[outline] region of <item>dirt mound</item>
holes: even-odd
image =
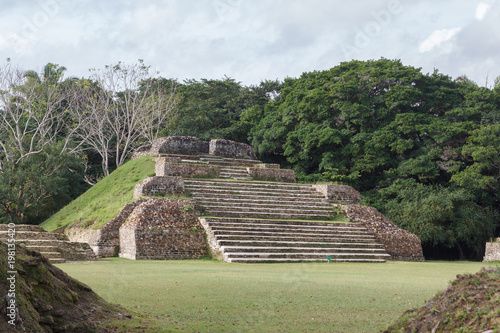
[[[437,295],[420,309],[409,310],[394,324],[384,332],[500,332],[500,268],[484,268],[475,274],[457,275],[457,279],[451,283],[447,290]]]
[[[96,294],[87,286],[70,277],[61,270],[51,264],[37,252],[31,251],[19,246],[15,247],[15,257],[10,257],[5,243],[0,242],[0,332],[112,332],[116,330],[107,325],[113,321],[130,318],[120,307],[111,305]],[[16,262],[11,266],[12,259]],[[17,270],[17,274],[10,273]],[[17,306],[11,304],[16,302]]]

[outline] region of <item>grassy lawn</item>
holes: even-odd
[[[87,284],[108,301],[120,304],[131,310],[149,317],[156,328],[146,331],[218,332],[377,332],[385,328],[408,309],[422,306],[424,302],[438,292],[444,290],[457,274],[476,272],[487,264],[468,262],[427,262],[423,263],[391,262],[379,264],[351,263],[261,264],[230,264],[209,260],[155,261],[136,261],[114,258],[97,262],[62,264],[58,266],[72,276]]]

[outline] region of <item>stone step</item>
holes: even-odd
[[[261,182],[257,181],[247,182],[242,182],[221,180],[207,179],[189,179],[185,180],[185,184],[189,186],[199,185],[210,186],[234,186],[242,188],[248,188],[246,187],[261,189],[271,188],[278,189],[308,190],[311,190],[318,193],[311,185],[303,184],[290,183],[268,182]]]
[[[41,255],[48,259],[63,259],[62,256],[60,252],[40,252]]]
[[[366,239],[350,237],[322,236],[321,237],[315,236],[302,236],[298,235],[294,236],[287,236],[277,235],[273,236],[269,235],[262,236],[258,235],[216,235],[219,242],[230,241],[249,241],[258,242],[256,241],[265,242],[311,242],[315,243],[319,242],[328,243],[336,243],[347,242],[347,241],[359,244],[362,243],[371,243],[375,242],[375,239]]]
[[[274,259],[266,258],[231,258],[226,260],[227,262],[234,263],[291,263],[310,262],[329,261],[326,259],[303,259],[281,258],[272,258]],[[342,262],[372,262],[383,263],[386,261],[383,259],[336,259],[331,261]]]
[[[217,183],[213,184],[209,183],[205,184],[193,184],[185,182],[185,187],[190,189],[199,190],[215,190],[238,191],[243,191],[252,193],[256,192],[263,193],[280,193],[313,194],[319,197],[323,197],[323,195],[317,191],[310,187],[299,188],[280,186],[274,186],[262,187],[250,185],[250,186],[238,181],[221,181]],[[251,184],[253,182],[247,182]]]
[[[300,203],[312,203],[326,205],[331,206],[329,202],[325,199],[321,198],[299,197],[287,197],[283,196],[281,197],[275,196],[271,197],[267,196],[242,196],[240,195],[231,197],[223,196],[203,196],[196,194],[192,196],[196,201],[201,202],[211,202],[215,203],[222,202],[247,203],[274,203],[276,202],[293,204]]]
[[[270,232],[274,233],[287,232],[299,233],[303,234],[312,233],[347,235],[367,235],[371,237],[375,237],[367,231],[369,230],[361,228],[357,229],[353,228],[331,227],[331,228],[320,226],[316,227],[312,226],[308,226],[288,224],[240,224],[232,223],[224,224],[210,223],[209,225],[212,231],[220,231],[243,232],[241,233],[250,232]]]
[[[353,241],[344,240],[341,242],[335,242],[295,241],[289,241],[249,240],[231,240],[217,239],[217,243],[223,248],[240,246],[247,247],[312,247],[325,248],[348,247],[378,248],[380,248],[380,244],[374,242],[370,243],[366,243]]]
[[[331,214],[321,213],[292,213],[284,211],[285,212],[249,212],[241,210],[229,211],[225,210],[211,209],[207,210],[207,214],[214,216],[221,217],[247,218],[257,218],[264,219],[268,218],[291,219],[304,219],[315,220],[313,219],[323,220],[331,218]]]
[[[52,246],[40,245],[42,246],[36,245],[26,245],[26,248],[42,253],[51,252],[55,252],[59,253],[58,250],[57,246]]]
[[[263,213],[286,214],[292,214],[319,215],[328,216],[334,213],[333,209],[325,208],[311,208],[298,206],[279,206],[271,207],[273,206],[253,207],[244,207],[220,205],[203,205],[204,208],[209,212],[217,210],[219,212],[232,212],[244,210],[244,212],[251,214],[254,213]]]
[[[66,263],[66,260],[63,258],[49,258],[51,259],[47,259],[53,264],[59,264]]]
[[[229,202],[225,201],[218,202],[208,201],[203,201],[196,199],[194,199],[197,203],[204,207],[208,209],[211,208],[231,208],[229,209],[243,208],[247,210],[273,210],[284,209],[293,211],[294,210],[310,210],[323,211],[334,212],[333,207],[327,204],[323,204],[301,203],[299,202],[293,203],[276,202],[260,203]]]
[[[385,253],[385,250],[381,247],[373,247],[373,248],[358,246],[360,247],[356,247],[354,243],[352,246],[324,247],[326,248],[310,247],[264,247],[228,246],[224,247],[225,253],[320,253],[322,254],[338,252],[354,252],[354,251],[362,253]]]
[[[210,197],[212,201],[217,201],[221,199],[230,199],[226,201],[231,201],[233,198],[235,202],[244,200],[265,201],[296,201],[313,202],[325,204],[329,204],[325,198],[310,194],[304,193],[293,193],[277,192],[273,193],[265,192],[258,192],[240,191],[236,190],[232,191],[224,190],[217,190],[203,189],[201,190],[186,188],[192,195],[194,199],[200,199]]]
[[[228,223],[237,224],[243,226],[251,224],[254,225],[276,225],[297,226],[314,228],[319,227],[331,229],[330,228],[338,229],[336,228],[348,229],[367,230],[365,227],[359,224],[349,223],[324,222],[308,221],[288,219],[289,220],[273,219],[265,219],[243,218],[216,218],[208,217],[203,219],[210,225],[220,223]]]
[[[6,232],[10,229],[14,229],[16,233],[19,232],[31,231],[34,232],[45,232],[45,231],[41,226],[37,225],[17,225],[13,228],[9,228],[8,225],[9,224],[0,224],[0,233],[2,232]]]
[[[19,243],[24,244],[28,247],[35,246],[57,246],[62,243],[68,242],[70,241],[66,241],[54,239],[26,239],[22,240],[18,240],[15,242]]]
[[[295,230],[278,230],[274,231],[269,229],[263,231],[259,230],[248,230],[220,229],[212,228],[213,234],[219,237],[288,237],[292,237],[325,238],[349,238],[359,240],[373,240],[376,238],[372,235],[368,234],[356,234],[345,232],[340,233],[334,232],[315,233],[307,232],[299,232]]]
[[[283,258],[290,259],[326,259],[329,255],[331,258],[331,260],[342,259],[384,259],[390,256],[383,253],[369,253],[347,252],[307,253],[254,253],[236,252],[234,253],[225,253],[224,255],[226,259],[237,258],[256,258],[279,259]]]

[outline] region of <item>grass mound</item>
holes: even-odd
[[[87,191],[40,225],[47,231],[52,231],[61,227],[70,227],[76,225],[83,227],[98,229],[102,228],[106,223],[118,214],[124,205],[133,201],[133,192],[135,185],[150,175],[154,173],[154,169],[155,163],[152,156],[146,156],[127,162],[103,179]]]
[[[484,268],[475,274],[457,275],[457,279],[451,283],[447,290],[437,295],[421,308],[408,311],[394,324],[384,332],[487,332],[500,332],[500,268]]]
[[[61,270],[50,263],[37,252],[28,250],[23,247],[16,247],[15,262],[14,267],[7,266],[7,244],[0,242],[0,332],[116,332],[121,329],[144,325],[142,319],[136,318],[131,319],[131,315],[127,314],[120,306],[112,305],[93,292],[91,288],[69,276]],[[12,271],[16,270],[18,274],[8,273],[7,267]],[[17,302],[17,306],[12,306],[11,302]]]

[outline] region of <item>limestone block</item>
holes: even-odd
[[[322,185],[312,185],[316,190],[324,195],[326,199],[328,199],[330,203],[338,203],[359,204],[361,201],[361,197],[360,193],[353,188],[349,186],[343,185],[326,185],[320,184]]]
[[[247,159],[251,159],[256,160],[257,158],[251,146],[250,145],[229,140],[221,139],[212,139],[209,144],[209,154],[219,156],[236,158]]]

